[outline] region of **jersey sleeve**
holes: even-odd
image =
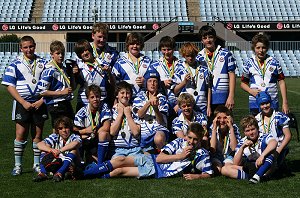
[[[178,138],[174,140],[169,143],[163,147],[162,152],[163,152],[170,155],[176,154],[176,152],[180,147],[180,143],[181,145],[184,141],[184,139],[180,138]]]
[[[207,151],[206,152],[202,150],[198,150],[197,152],[194,160],[195,168],[203,173],[212,174],[213,174],[213,171],[211,162],[210,157]]]
[[[16,68],[17,70],[16,64],[12,63],[6,67],[3,77],[2,81],[2,85],[11,86],[16,87],[17,82],[16,71],[17,73]]]

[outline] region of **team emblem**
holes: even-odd
[[[113,59],[112,58],[112,57],[109,53],[107,56],[108,61],[109,60]]]
[[[35,84],[37,83],[36,79],[32,79],[32,83]]]
[[[38,66],[38,68],[42,69],[43,68],[43,64],[41,63],[40,63],[36,66]]]
[[[142,65],[143,68],[147,68],[147,65],[145,64]]]
[[[21,114],[16,114],[16,115],[15,119],[18,120],[22,119],[22,118]]]
[[[224,62],[224,57],[220,57],[219,60],[220,62]]]
[[[270,72],[273,72],[274,70],[271,66],[269,69]]]
[[[203,79],[204,77],[205,76],[201,73],[199,76],[200,79]]]

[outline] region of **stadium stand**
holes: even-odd
[[[42,18],[42,22],[93,22],[94,20],[104,22],[168,22],[173,18],[177,17],[178,21],[188,21],[186,0],[168,0],[161,3],[157,0],[120,0],[116,1],[112,0],[101,1],[91,0],[58,0],[54,1],[50,0],[44,0],[44,9]],[[95,14],[97,15],[95,19]]]
[[[276,57],[279,61],[285,75],[286,76],[295,77],[299,77],[300,75],[300,51],[298,50],[279,50],[269,50],[268,53],[270,55]],[[236,75],[241,77],[242,73],[242,69],[244,61],[252,55],[254,53],[251,51],[241,51],[235,50],[237,51],[233,51],[234,56],[236,59],[238,67],[236,70]],[[12,53],[8,52],[0,52],[0,78],[2,78],[3,73],[7,64],[19,54],[15,52]],[[160,56],[160,52],[158,51],[142,51],[142,53],[148,56],[154,60],[158,60]],[[50,54],[51,53],[45,52],[41,52],[37,54],[49,60],[51,59]],[[67,59],[72,58],[70,59],[75,59],[76,56],[75,53],[67,52],[65,58]],[[174,55],[178,57],[179,59],[184,60],[181,56],[180,57],[179,51],[174,51]],[[121,57],[126,52],[120,52]]]
[[[8,1],[4,0],[0,0],[0,8],[1,12],[0,17],[0,23],[3,22],[29,22],[30,20],[30,13],[32,8],[33,2],[33,0],[24,1],[20,0],[14,0]]]
[[[216,17],[222,21],[300,21],[300,8],[298,0],[226,0],[228,1],[210,0],[211,1],[200,0],[200,13],[202,21],[214,21]]]

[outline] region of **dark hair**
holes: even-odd
[[[86,88],[85,93],[86,97],[88,98],[90,94],[90,92],[92,92],[96,95],[102,96],[101,95],[101,91],[100,87],[94,84],[93,84],[91,85],[90,85]]]
[[[103,23],[95,23],[92,28],[92,34],[97,34],[95,33],[99,32],[105,35],[108,35],[108,25],[107,25]]]
[[[265,34],[261,34],[260,33],[256,34],[252,39],[252,43],[251,48],[254,52],[256,44],[259,42],[263,43],[266,47],[268,50],[270,46],[270,42],[268,36]]]
[[[35,46],[36,46],[35,39],[34,41],[33,37],[29,36],[23,36],[20,40],[19,45],[21,49],[22,47],[22,43],[28,41],[33,43],[34,45]]]
[[[65,53],[65,49],[64,45],[61,41],[56,40],[52,42],[51,41],[50,48],[50,52],[53,53],[56,51],[58,51],[64,54]]]
[[[161,51],[161,48],[166,47],[170,47],[168,48],[175,49],[176,47],[176,43],[174,39],[172,37],[168,36],[165,36],[161,38],[159,42],[159,48]]]
[[[54,128],[57,134],[58,130],[60,124],[61,126],[61,124],[65,126],[65,127],[71,129],[69,130],[73,130],[73,121],[69,118],[65,116],[64,116],[57,118],[54,123]]]
[[[200,123],[196,122],[192,122],[188,127],[187,133],[192,132],[199,138],[202,138],[204,135],[205,131],[203,127]]]
[[[120,90],[125,89],[130,91],[132,97],[133,93],[132,88],[132,85],[125,81],[119,81],[121,82],[117,83],[115,92],[115,96],[117,96],[120,91]]]
[[[214,117],[216,117],[218,113],[224,113],[228,116],[232,116],[232,112],[225,106],[224,105],[221,105],[217,106],[217,107],[214,111]]]
[[[242,119],[240,122],[240,126],[243,132],[244,132],[247,127],[251,126],[255,126],[256,129],[259,129],[258,123],[255,117],[251,115],[247,116],[243,118]]]
[[[201,27],[199,31],[199,35],[201,39],[206,36],[211,35],[215,37],[216,37],[216,32],[214,28],[208,25],[205,25]]]
[[[81,54],[86,50],[90,51],[93,55],[93,50],[91,45],[90,44],[86,39],[81,39],[83,40],[80,40],[75,44],[74,49],[75,52],[78,57],[81,58]]]
[[[128,49],[129,45],[135,44],[139,44],[141,47],[141,51],[144,47],[144,40],[143,36],[139,33],[135,32],[128,34],[125,41],[126,45],[125,47],[128,52]]]

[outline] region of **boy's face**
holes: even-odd
[[[158,79],[156,78],[149,78],[147,81],[147,90],[151,93],[156,93],[158,89]]]
[[[218,113],[217,116],[217,124],[220,128],[221,129],[225,129],[227,126],[228,119],[226,114],[224,113]]]
[[[64,52],[58,51],[53,51],[55,52],[51,53],[51,56],[54,61],[59,65],[63,63],[65,55]]]
[[[267,48],[263,43],[259,42],[257,43],[256,44],[254,50],[255,54],[259,60],[264,60],[266,56],[267,50],[268,50]]]
[[[86,50],[82,53],[81,54],[81,59],[85,62],[94,62],[94,58],[92,52],[88,51],[90,50]]]
[[[169,59],[173,57],[174,49],[173,49],[169,47],[163,47],[162,46],[161,51],[163,55],[166,59]]]
[[[70,135],[71,131],[71,129],[66,127],[62,122],[61,125],[60,123],[58,127],[57,131],[58,129],[58,134],[65,140],[67,140]]]
[[[184,116],[188,117],[192,115],[193,111],[193,105],[190,103],[183,103],[182,105],[181,103],[180,109],[181,109]]]
[[[134,43],[136,44],[130,44],[128,47],[128,49],[129,53],[136,57],[138,57],[141,50],[141,45],[138,43]]]
[[[269,103],[261,103],[260,108],[261,110],[265,115],[270,113],[271,109],[271,104]]]
[[[129,102],[131,98],[131,91],[127,89],[123,89],[125,88],[122,89],[118,92],[117,97],[118,101],[124,105],[124,106],[128,106],[129,104]]]
[[[245,135],[247,138],[248,139],[249,139],[255,142],[257,140],[259,133],[258,129],[253,125],[249,125],[251,126],[247,126],[244,131]]]
[[[35,55],[34,56],[36,46],[35,45],[33,42],[29,41],[25,41],[21,43],[21,49],[20,49],[26,58],[31,59],[31,60],[34,59]]]
[[[194,64],[196,60],[196,56],[194,55],[186,55],[185,57],[184,55],[185,61],[188,65],[194,65]]]
[[[215,48],[215,44],[216,38],[212,35],[207,35],[202,37],[202,42],[207,49],[212,52],[212,50],[213,52]]]
[[[92,110],[97,110],[99,108],[100,104],[100,98],[101,98],[100,94],[95,94],[92,90],[89,94],[88,99],[88,101]]]
[[[97,32],[94,34],[92,34],[92,37],[93,41],[97,48],[103,48],[105,45],[107,41],[107,35],[102,33],[103,32]]]
[[[200,142],[200,140],[203,138],[198,137],[194,132],[190,131],[187,133],[186,139],[188,142],[188,144],[193,146],[194,148],[197,147]]]

